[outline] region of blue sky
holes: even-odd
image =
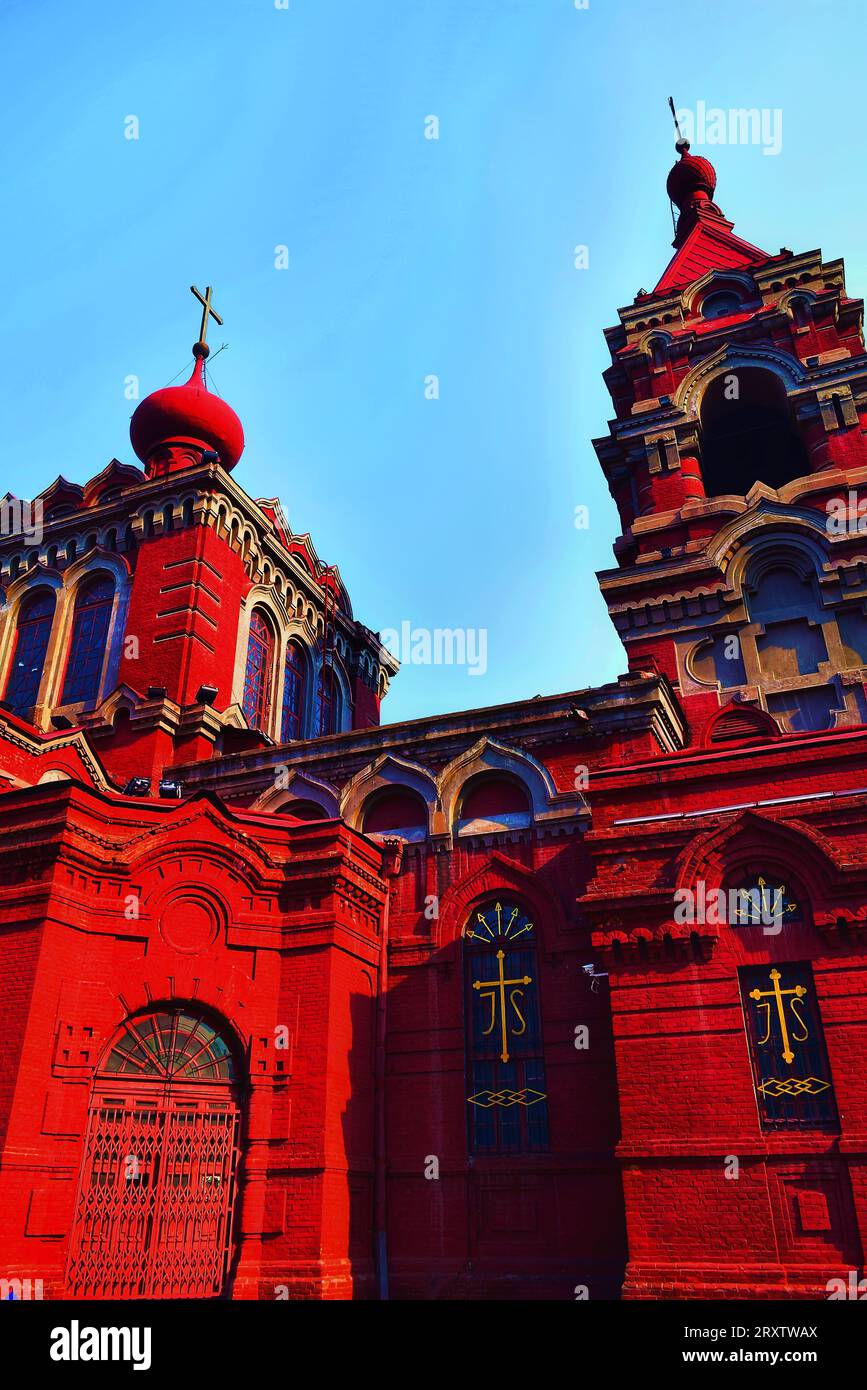
[[[625,669],[625,658],[598,595],[594,571],[611,565],[616,516],[589,440],[606,432],[611,406],[600,377],[607,361],[602,331],[642,285],[651,289],[671,254],[671,217],[663,185],[674,156],[667,95],[683,106],[781,110],[782,151],[767,157],[759,145],[694,146],[718,167],[717,200],[743,237],[774,253],[782,246],[845,257],[850,294],[866,289],[864,181],[859,177],[866,17],[862,0],[773,0],[688,6],[668,0],[508,0],[285,0],[148,0],[148,4],[0,0],[0,74],[4,96],[2,361],[3,476],[0,488],[30,497],[59,473],[82,483],[114,456],[132,462],[124,379],[135,373],[145,394],[183,369],[199,323],[189,284],[211,284],[226,327],[214,330],[213,383],[242,416],[248,444],[235,476],[253,496],[280,495],[294,530],[310,531],[322,560],[339,563],[358,617],[370,626],[487,629],[487,671],[407,665],[395,681],[382,713],[390,721],[602,683]],[[589,530],[574,529],[575,506],[590,507]],[[589,247],[589,269],[574,269],[573,247]],[[439,377],[439,400],[425,399],[425,377]],[[423,138],[428,115],[439,119],[439,140]],[[124,138],[127,116],[139,118],[139,140]],[[274,268],[278,245],[289,247],[289,269]],[[814,50],[819,22],[827,55]]]

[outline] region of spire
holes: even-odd
[[[668,174],[666,188],[669,198],[678,211],[674,240],[675,254],[654,291],[658,293],[686,285],[707,271],[758,263],[767,259],[767,253],[735,236],[732,224],[713,200],[717,181],[716,170],[708,159],[690,154],[690,142],[682,134],[672,98],[668,99],[677,133],[676,148],[678,159]]]
[[[683,137],[677,117],[672,97],[668,98],[678,138],[675,146],[679,159],[668,175],[666,186],[669,197],[679,212],[676,225],[674,247],[681,247],[700,216],[713,217],[724,220],[723,212],[712,202],[717,180],[716,171],[708,159],[690,155],[690,141]]]

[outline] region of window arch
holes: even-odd
[[[274,632],[261,609],[252,610],[248,641],[242,708],[251,728],[265,729],[270,716],[274,649]]]
[[[68,652],[68,657],[60,703],[69,704],[94,700],[98,697],[111,620],[115,588],[113,578],[102,572],[80,584],[76,594]]]
[[[281,724],[281,742],[302,738],[304,701],[305,673],[305,659],[303,650],[297,642],[291,640],[288,644],[284,669],[284,679]]]
[[[730,494],[745,496],[758,480],[775,489],[810,472],[807,454],[791,414],[784,384],[775,373],[762,367],[744,366],[717,376],[709,384],[702,398],[700,410],[702,475],[708,497]]]
[[[43,588],[25,598],[19,609],[14,650],[5,693],[5,703],[15,714],[23,715],[35,705],[37,700],[50,638],[56,603],[54,591]]]
[[[464,931],[464,953],[466,1068],[469,1147],[475,1153],[511,1153],[541,1151],[548,1147],[548,1119],[541,1017],[536,925],[523,907],[505,897],[475,909]]]

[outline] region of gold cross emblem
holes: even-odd
[[[473,980],[473,988],[478,991],[486,990],[486,994],[480,994],[480,998],[491,999],[491,1021],[489,1027],[484,1030],[484,1036],[490,1035],[495,1025],[497,1013],[499,1011],[502,1037],[501,1061],[505,1063],[509,1060],[508,1046],[509,1028],[507,1017],[507,1005],[506,994],[509,987],[532,984],[532,977],[526,976],[514,979],[504,979],[504,952],[500,949],[496,954],[498,962],[498,979],[489,981]],[[520,1022],[520,1028],[511,1027],[512,1036],[520,1037],[526,1030],[526,1024],[515,1001],[515,995],[523,997],[523,990],[513,988],[509,994],[508,1007],[514,1010]]]
[[[796,1003],[807,994],[806,988],[800,984],[790,989],[780,989],[781,972],[773,968],[769,974],[774,987],[767,992],[755,989],[750,992],[750,997],[758,1003],[759,1007],[766,1009],[766,1036],[760,1040],[760,1045],[766,1044],[770,1036],[770,1020],[771,1000],[776,1003],[783,1047],[782,1056],[786,1063],[791,1064],[794,1060],[794,1054],[791,1049],[786,1017],[784,998],[790,996],[789,1003],[794,1016],[804,1030],[803,1037],[795,1037],[795,1041],[805,1041],[808,1035],[803,1019],[797,1014]],[[760,1001],[764,999],[768,1001],[764,1006]]]
[[[206,339],[209,318],[213,318],[218,325],[223,326],[223,320],[211,306],[212,287],[207,286],[204,296],[195,286],[190,286],[191,291],[203,306],[202,316],[199,339],[199,343],[203,346],[207,346]]]

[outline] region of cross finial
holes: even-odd
[[[669,95],[668,102],[671,112],[677,133],[676,148],[681,155],[690,149],[690,142],[683,137],[678,120],[673,98]]]
[[[217,324],[222,326],[223,320],[211,306],[212,287],[207,286],[204,296],[196,286],[190,286],[191,291],[201,304],[203,308],[199,339],[193,349],[195,357],[207,357],[209,350],[206,339],[209,317],[214,319]]]

